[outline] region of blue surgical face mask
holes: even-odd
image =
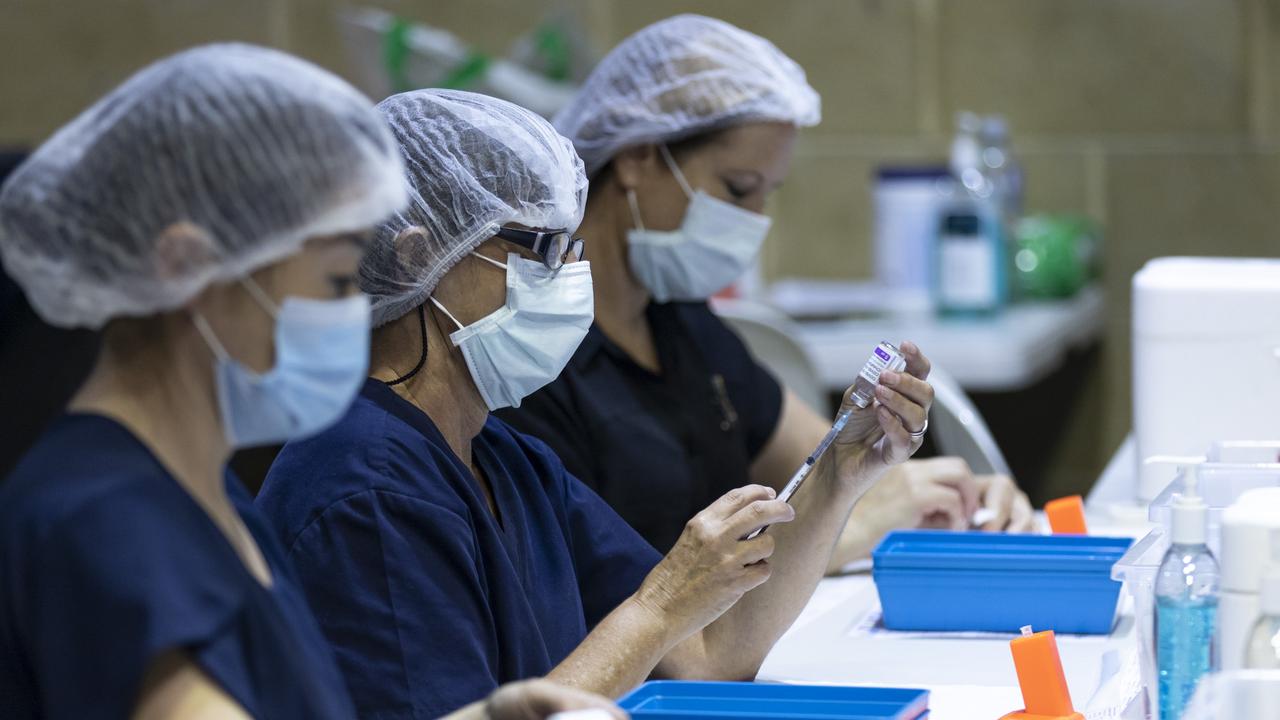
[[[339,420],[353,401],[367,375],[370,335],[370,306],[367,296],[359,294],[340,300],[316,300],[287,297],[279,308],[250,278],[241,282],[253,298],[275,319],[275,366],[266,373],[257,373],[231,358],[204,318],[194,313],[194,324],[216,356],[215,377],[224,433],[233,448],[277,444],[314,435]]]

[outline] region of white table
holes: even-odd
[[[1102,289],[1092,286],[1070,300],[1016,304],[998,316],[974,319],[946,319],[928,315],[906,318],[884,317],[827,321],[799,321],[800,340],[816,367],[821,380],[831,391],[842,392],[865,358],[868,348],[883,340],[896,342],[907,338],[919,344],[938,367],[944,368],[965,389],[971,391],[1013,391],[1023,389],[1041,380],[1062,365],[1069,351],[1095,343],[1102,333],[1105,311]]]
[[[878,598],[869,572],[824,580],[803,612],[766,659],[757,679],[772,682],[886,686],[923,688],[931,691],[931,718],[942,720],[991,720],[1023,707],[1009,648],[1010,636],[965,636],[953,634],[896,633],[866,626],[867,620],[878,612]],[[1058,644],[1068,682],[1077,711],[1087,712],[1103,678],[1136,652],[1136,636],[1131,612],[1124,605],[1111,636],[1059,636]],[[1091,516],[1091,526],[1097,534],[1141,536],[1148,526],[1121,527],[1095,523]]]

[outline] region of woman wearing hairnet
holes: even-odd
[[[787,177],[797,130],[819,122],[819,100],[800,67],[768,41],[716,19],[686,14],[655,23],[628,38],[604,58],[554,123],[582,155],[592,184],[581,232],[591,239],[597,310],[594,325],[559,379],[502,416],[515,427],[549,443],[573,473],[595,490],[660,551],[672,546],[689,517],[724,490],[750,482],[781,488],[831,426],[756,363],[738,337],[706,307],[707,298],[739,277],[754,261],[771,223],[761,212],[766,198]],[[887,530],[927,524],[966,529],[980,502],[996,511],[987,529],[1025,529],[1032,523],[1029,503],[1007,477],[974,478],[961,459],[948,458],[909,463],[893,470],[856,507],[830,562],[832,570],[867,554]]]
[[[276,539],[237,481],[223,474],[232,449],[302,437],[323,428],[343,414],[367,373],[369,300],[356,292],[355,273],[369,230],[405,203],[402,163],[393,139],[367,99],[336,77],[283,53],[242,45],[215,45],[183,52],[142,70],[51,137],[0,190],[0,257],[42,317],[58,326],[103,329],[103,348],[91,375],[59,418],[17,466],[0,491],[0,716],[7,718],[348,718],[354,711],[345,684]],[[489,701],[489,717],[516,720],[604,702],[536,682],[503,689]],[[467,717],[486,716],[479,705]]]
[[[821,577],[832,546],[853,503],[889,466],[904,461],[919,445],[910,433],[922,427],[931,398],[926,361],[917,351],[882,408],[860,412],[792,509],[767,488],[750,486],[730,491],[696,515],[666,558],[658,554],[601,499],[568,473],[547,445],[516,432],[489,412],[514,405],[558,374],[587,332],[593,317],[592,273],[573,234],[581,220],[587,179],[571,144],[533,113],[497,99],[440,89],[395,95],[379,104],[406,156],[411,200],[408,208],[379,229],[359,271],[361,287],[374,299],[371,375],[347,416],[320,436],[287,444],[266,479],[257,503],[276,524],[363,715],[395,717],[442,712],[483,695],[498,683],[544,673],[553,680],[614,697],[648,677],[752,678],[769,649],[795,618]],[[744,540],[766,524],[770,532]]]

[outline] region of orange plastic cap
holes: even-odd
[[[1082,535],[1087,534],[1087,527],[1085,519],[1083,500],[1081,496],[1075,495],[1051,501],[1045,505],[1045,512],[1053,534],[1075,534]]]

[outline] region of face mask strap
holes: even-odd
[[[672,173],[686,195],[691,200],[694,196],[694,191],[688,182],[665,143],[659,145],[659,150]]]
[[[471,255],[505,271],[509,267],[505,264],[473,251]]]
[[[438,310],[442,311],[460,330],[464,328],[464,327],[441,303],[433,297],[428,298]]]
[[[415,366],[407,373],[397,378],[390,381],[384,381],[384,385],[389,387],[401,384],[407,381],[419,373],[425,365],[427,359],[428,347],[428,342],[425,317],[425,305],[419,304],[418,311],[420,323],[421,348],[421,354]]]
[[[645,231],[640,215],[637,198],[633,189],[627,189],[626,195],[631,211],[636,229],[641,231]]]
[[[251,278],[247,276],[240,278],[239,282],[254,299],[273,319],[278,317],[279,311],[279,307],[263,289]]]
[[[230,356],[225,349],[210,326],[202,315],[193,311],[191,314],[193,324],[206,343],[219,361],[225,362],[230,360]]]
[[[204,317],[200,313],[192,311],[191,315],[193,324],[197,330],[219,361],[226,362],[232,359]],[[241,277],[239,282],[256,302],[274,319],[278,319],[279,309],[276,304],[255,281],[248,277]]]

